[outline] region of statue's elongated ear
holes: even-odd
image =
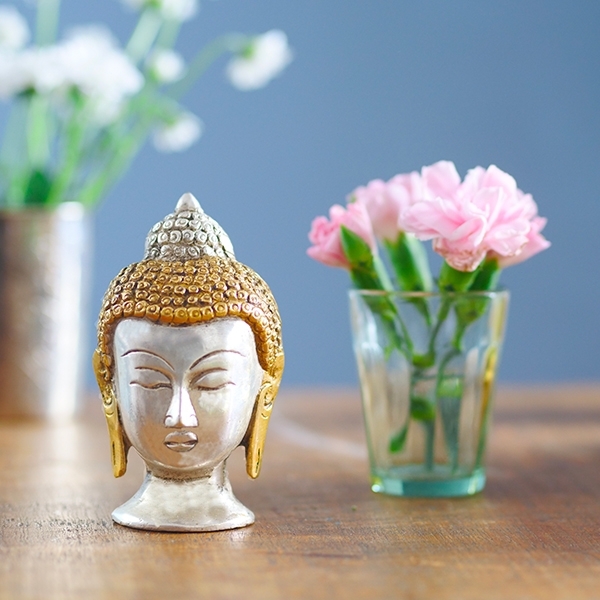
[[[265,373],[255,404],[253,413],[249,427],[249,435],[246,444],[246,467],[248,475],[252,478],[257,478],[260,472],[264,447],[268,425],[272,410],[273,404],[278,392],[284,366],[284,356],[281,352],[276,358],[274,365],[270,373]]]
[[[94,370],[101,394],[104,411],[108,427],[111,449],[111,456],[114,476],[119,477],[125,474],[127,466],[127,454],[128,448],[120,421],[116,399],[111,382],[106,380],[104,376],[104,369],[99,351],[95,349],[92,360]]]

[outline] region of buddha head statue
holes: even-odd
[[[281,321],[275,301],[266,283],[251,269],[236,260],[230,240],[220,226],[204,213],[196,199],[187,193],[179,201],[174,212],[155,225],[147,236],[144,260],[124,268],[111,283],[105,296],[98,323],[98,346],[94,353],[93,362],[108,426],[114,475],[118,477],[126,472],[128,450],[132,445],[147,465],[146,479],[135,496],[113,512],[113,519],[120,524],[143,529],[197,531],[225,529],[252,524],[255,516],[233,496],[224,464],[235,447],[245,446],[247,472],[252,479],[259,475],[268,423],[283,371],[284,358],[281,340]]]

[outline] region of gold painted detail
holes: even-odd
[[[125,474],[127,466],[127,448],[119,417],[115,394],[111,382],[105,379],[100,354],[97,349],[93,355],[93,367],[96,375],[102,398],[104,411],[107,422],[111,447],[111,457],[114,477],[119,477]]]
[[[262,456],[266,438],[267,428],[273,406],[274,401],[278,392],[284,366],[284,355],[282,353],[277,356],[272,374],[266,372],[255,404],[254,411],[249,432],[249,438],[246,443],[246,466],[247,472],[250,477],[255,478],[259,475],[262,462]]]
[[[274,367],[277,356],[282,353],[281,334],[281,322],[276,303],[266,283],[250,268],[234,260],[207,256],[200,259],[181,262],[146,260],[126,267],[111,283],[105,296],[98,324],[98,345],[104,367],[105,378],[110,379],[113,360],[112,353],[113,332],[117,322],[124,318],[142,318],[168,325],[191,325],[208,321],[214,318],[237,317],[248,323],[254,333],[259,361],[264,371],[271,372]]]

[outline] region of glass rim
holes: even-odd
[[[470,290],[458,292],[440,291],[417,291],[395,290],[388,291],[384,290],[356,289],[352,289],[348,290],[349,296],[360,297],[374,297],[393,296],[399,298],[414,299],[419,298],[423,299],[430,298],[450,298],[473,297],[483,297],[487,298],[502,297],[509,297],[510,293],[508,289],[503,286],[499,286],[496,290],[487,291],[483,290],[474,291]]]

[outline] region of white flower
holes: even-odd
[[[26,75],[19,66],[17,56],[12,52],[4,50],[0,50],[0,98],[4,100],[8,99],[21,92],[25,89],[27,80]]]
[[[0,8],[0,48],[16,50],[21,49],[30,40],[30,33],[28,25],[23,16],[13,6],[3,5]]]
[[[255,37],[245,51],[231,59],[226,68],[226,74],[231,83],[240,90],[251,90],[263,87],[272,79],[280,74],[292,60],[293,54],[289,46],[286,34],[279,30],[271,30],[261,35]]]
[[[181,79],[185,71],[185,63],[181,55],[172,50],[164,50],[156,50],[150,57],[148,63],[148,67],[150,72],[157,81],[161,83],[171,83]]]
[[[160,10],[165,18],[177,21],[186,21],[194,17],[198,10],[198,4],[197,0],[159,0]]]
[[[198,10],[198,0],[122,0],[125,4],[134,9],[139,10],[148,7],[153,7],[159,10],[164,19],[179,21],[186,21],[194,17]]]
[[[117,118],[126,99],[137,93],[144,85],[144,78],[123,51],[119,49],[109,30],[97,27],[76,30],[65,40],[55,45],[29,48],[18,53],[0,49],[0,98],[7,98],[27,90],[31,90],[60,100],[72,89],[76,89],[85,96],[91,118],[100,124],[105,124]]]
[[[198,140],[202,133],[203,129],[203,125],[200,119],[191,113],[183,113],[172,123],[163,126],[155,131],[153,135],[153,143],[156,149],[162,152],[179,152],[188,149],[192,144]]]
[[[137,93],[144,84],[143,76],[119,47],[108,30],[100,27],[90,27],[74,30],[67,39],[56,45],[34,49],[25,53],[23,60],[24,70],[30,73],[30,87],[43,94],[63,95],[70,89],[75,88],[87,98],[91,116],[98,124],[105,124],[115,120],[118,116],[126,99]]]

